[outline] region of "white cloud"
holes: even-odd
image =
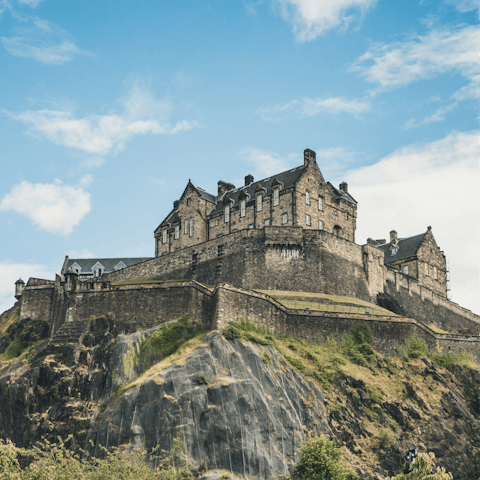
[[[328,97],[326,98],[306,98],[301,101],[294,100],[284,105],[278,105],[270,107],[265,107],[257,110],[256,113],[260,115],[264,121],[276,121],[281,119],[284,114],[293,113],[300,117],[317,115],[322,112],[331,113],[346,113],[357,114],[370,110],[370,103],[357,100],[349,100],[342,97]]]
[[[479,30],[477,25],[472,26],[438,29],[430,31],[427,35],[411,37],[406,42],[396,42],[388,45],[375,44],[352,65],[352,70],[357,71],[369,82],[377,83],[383,88],[404,86],[419,80],[428,79],[440,74],[448,72],[459,72],[470,84],[457,92],[458,99],[479,98],[480,68],[478,60],[478,44]]]
[[[75,227],[91,209],[90,202],[90,194],[79,187],[77,188],[63,184],[57,180],[52,184],[34,184],[24,181],[17,185],[13,186],[11,192],[5,195],[0,204],[0,211],[12,211],[27,217],[42,229],[50,232],[67,236],[72,232]]]
[[[95,255],[89,250],[85,248],[81,249],[83,250],[71,250],[67,252],[67,254],[71,259],[90,258],[95,258]]]
[[[14,297],[15,293],[15,282],[21,277],[26,284],[30,277],[54,280],[55,272],[47,266],[38,264],[16,263],[5,259],[0,261],[0,313],[2,313],[13,306],[16,300]]]
[[[457,105],[457,103],[453,103],[443,107],[437,108],[433,114],[424,117],[424,118],[421,122],[417,122],[414,118],[409,120],[405,123],[405,129],[415,128],[423,125],[444,120],[447,114],[454,109]]]
[[[32,8],[36,8],[43,0],[18,0],[20,4],[24,4]]]
[[[1,41],[8,52],[17,57],[31,58],[41,63],[48,64],[61,64],[65,62],[70,61],[77,55],[92,55],[91,53],[77,47],[72,41],[67,38],[67,33],[53,23],[41,19],[35,18],[29,21],[31,27],[18,27],[16,30],[17,35],[12,37],[1,37]],[[23,2],[27,3],[31,6],[35,6],[39,3],[32,0]]]
[[[463,306],[480,313],[479,290],[479,262],[478,239],[480,235],[479,221],[480,215],[479,166],[479,132],[454,132],[442,139],[428,143],[410,145],[399,149],[373,165],[352,170],[347,174],[345,180],[349,183],[351,193],[359,203],[357,229],[357,243],[364,243],[367,237],[387,238],[390,230],[395,229],[402,238],[425,232],[430,224],[437,242],[450,262],[453,300]]]
[[[353,163],[358,157],[358,153],[345,147],[334,147],[330,148],[316,149],[316,155],[317,163],[322,173],[327,180],[332,177],[342,175],[346,170],[350,168]]]
[[[346,29],[354,21],[363,17],[367,9],[375,6],[377,0],[272,0],[274,6],[279,7],[282,15],[285,20],[293,24],[293,30],[297,39],[301,41],[307,41],[312,40],[334,28],[341,28]]]
[[[267,177],[270,175],[287,170],[292,167],[292,162],[296,159],[298,159],[298,155],[289,155],[285,158],[272,153],[256,149],[246,149],[239,153],[245,158],[244,159],[254,164],[254,170],[252,173],[257,180]]]
[[[11,114],[15,119],[22,122],[30,127],[29,132],[33,135],[43,137],[57,145],[73,148],[92,154],[105,155],[113,151],[121,150],[126,143],[138,135],[153,134],[174,134],[194,128],[199,125],[194,121],[182,120],[177,122],[173,127],[167,122],[160,120],[166,117],[172,108],[167,101],[155,100],[147,90],[141,92],[135,84],[129,96],[124,103],[124,111],[121,115],[117,114],[103,115],[92,115],[85,118],[77,118],[70,110],[53,110],[49,109],[31,110],[17,114]],[[88,167],[93,168],[101,163],[98,159],[92,158],[87,163]]]
[[[452,4],[456,7],[458,11],[464,13],[472,10],[479,9],[480,5],[480,0],[444,0],[445,3]]]

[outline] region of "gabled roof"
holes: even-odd
[[[380,249],[384,252],[385,258],[384,262],[387,266],[387,264],[391,263],[411,257],[416,256],[417,252],[425,237],[426,233],[403,239],[398,239],[398,250],[396,255],[392,255],[391,243],[387,243],[382,245],[376,247]]]
[[[224,194],[217,202],[215,206],[209,214],[212,214],[223,210],[223,204],[221,200],[226,196],[232,201],[232,206],[238,205],[241,192],[243,192],[248,195],[250,200],[254,199],[257,188],[262,188],[266,195],[272,194],[272,188],[274,185],[274,181],[276,180],[275,184],[281,183],[283,189],[293,187],[296,181],[305,169],[304,165],[289,170],[258,181],[245,186],[233,189],[226,192]]]
[[[127,267],[152,259],[149,257],[134,257],[132,258],[102,258],[80,259],[68,259],[65,267],[63,273],[69,269],[75,264],[81,269],[79,274],[93,274],[93,268],[98,262],[104,269],[103,273],[109,273],[115,271],[115,267],[121,262]]]
[[[352,203],[357,204],[358,202],[348,193],[342,190],[336,188],[329,182],[326,183],[334,190],[334,191],[339,197],[343,199]]]

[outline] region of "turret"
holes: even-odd
[[[25,287],[25,283],[20,277],[15,283],[15,298],[19,301],[23,293]]]
[[[66,280],[65,289],[68,291],[74,291],[76,290],[76,286],[78,275],[77,271],[74,269],[70,268],[64,275],[65,275],[65,282]]]

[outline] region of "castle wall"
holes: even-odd
[[[211,329],[212,309],[212,294],[207,288],[187,282],[169,285],[165,284],[127,285],[115,287],[111,290],[83,290],[75,293],[68,312],[68,321],[77,320],[114,313],[116,324],[126,333],[131,333],[138,329],[145,330],[163,322],[181,317],[184,313],[188,313],[190,323],[195,324],[199,323],[206,330]]]
[[[30,279],[26,287],[23,292],[20,302],[20,319],[29,318],[33,320],[41,320],[50,323],[51,313],[53,307],[54,287],[54,282],[46,281],[42,284],[36,279]]]
[[[437,294],[426,288],[421,286],[416,280],[404,275],[400,272],[387,269],[386,280],[385,293],[387,293],[402,307],[406,314],[428,325],[432,324],[446,331],[451,332],[465,333],[475,335],[480,335],[480,316],[477,315],[442,296]]]

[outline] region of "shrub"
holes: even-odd
[[[378,386],[366,385],[366,388],[367,394],[370,400],[375,403],[379,404],[383,402],[384,400],[384,393],[381,387]]]
[[[422,356],[429,356],[428,347],[426,341],[414,333],[405,340],[404,347],[396,344],[397,350],[400,356],[407,360],[407,361],[412,358],[418,358]]]
[[[377,357],[373,348],[370,344],[373,340],[373,336],[370,327],[365,324],[355,324],[352,328],[349,334],[344,336],[341,343],[341,346],[344,353],[353,363],[363,366],[374,365],[377,361]]]
[[[437,467],[436,472],[433,472],[433,468],[435,464],[435,456],[433,452],[427,453],[420,453],[411,465],[411,469],[412,471],[407,474],[401,474],[391,477],[386,478],[386,480],[419,480],[423,479],[434,480],[452,480],[453,478],[452,474],[446,471],[444,467]]]
[[[391,447],[395,442],[395,438],[394,434],[391,429],[387,428],[382,428],[379,430],[378,437],[378,444],[380,448],[384,448]]]
[[[21,355],[28,345],[28,342],[27,342],[20,337],[19,337],[9,344],[5,351],[5,356],[7,360],[15,358]]]
[[[373,335],[370,328],[367,324],[363,323],[364,324],[355,324],[352,328],[350,332],[355,341],[355,343],[359,345],[364,344],[368,344],[370,345],[373,340]]]
[[[299,460],[290,475],[289,479],[302,480],[353,480],[358,479],[356,475],[347,471],[342,451],[335,445],[333,441],[329,441],[325,436],[313,437],[309,436],[300,449],[300,453]]]
[[[286,360],[296,369],[300,371],[304,371],[306,368],[302,361],[299,359],[285,355]]]

